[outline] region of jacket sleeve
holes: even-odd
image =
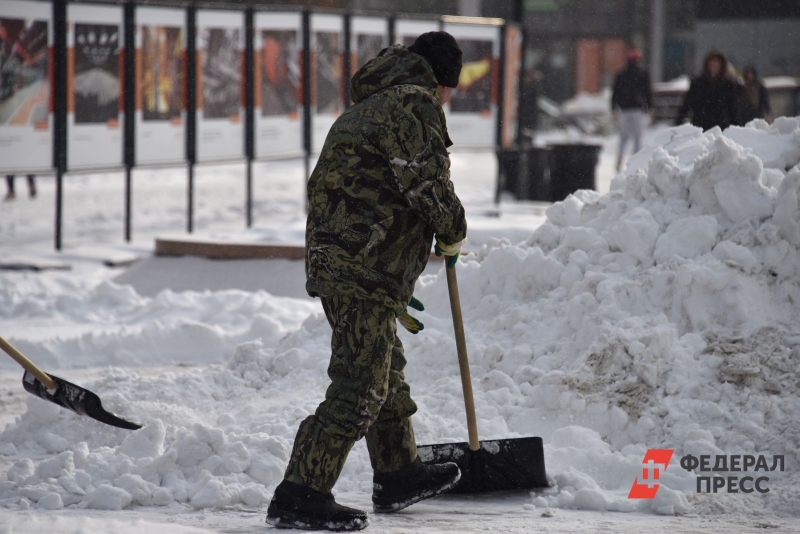
[[[379,129],[377,143],[390,164],[397,188],[410,207],[427,220],[437,236],[447,243],[456,243],[466,238],[466,222],[464,209],[454,190],[450,177],[450,159],[446,149],[447,137],[438,103],[428,93],[410,93],[403,97],[400,109],[395,112],[393,120],[385,122]]]
[[[768,92],[765,86],[763,84],[759,86],[760,100],[760,105],[761,111],[765,116],[771,112],[771,105],[770,105]]]
[[[693,108],[696,90],[696,84],[693,80],[684,98],[683,104],[681,106],[675,124],[678,125],[682,124],[684,120],[687,116],[690,110]]]

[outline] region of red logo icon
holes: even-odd
[[[660,470],[666,470],[673,454],[675,450],[669,449],[649,449],[646,453],[642,462],[645,467],[642,468],[642,481],[637,477],[634,482],[628,496],[629,499],[654,499],[660,486]]]

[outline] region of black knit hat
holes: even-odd
[[[407,50],[424,57],[431,66],[438,83],[444,86],[453,88],[457,87],[462,66],[462,52],[454,37],[447,32],[438,31],[421,34]]]

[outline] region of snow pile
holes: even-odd
[[[67,276],[49,278],[27,275],[14,274],[0,278],[0,320],[7,323],[7,339],[42,368],[57,369],[103,365],[161,365],[174,362],[191,363],[221,362],[232,354],[235,345],[258,337],[273,346],[289,332],[294,331],[307,316],[318,309],[318,304],[273,296],[263,291],[252,293],[242,291],[188,292],[163,291],[153,298],[140,296],[129,286],[120,286],[107,281],[94,285],[75,281]],[[44,340],[16,339],[17,335],[28,330],[40,332]],[[0,369],[17,369],[17,364],[8,358],[0,358]]]
[[[611,112],[611,103],[612,91],[610,87],[606,87],[599,93],[593,94],[582,92],[571,99],[565,101],[562,105],[562,111],[567,114],[576,115],[607,114]]]
[[[689,125],[668,130],[613,185],[608,196],[585,190],[547,209],[547,222],[519,246],[498,240],[484,247],[476,259],[460,263],[459,276],[481,437],[485,439],[537,435],[544,437],[548,471],[557,485],[534,495],[528,507],[557,507],[670,514],[690,511],[784,515],[800,511],[800,454],[800,398],[796,395],[800,354],[800,168],[786,169],[797,164],[800,127],[796,119],[783,119],[767,129],[755,124],[741,130],[701,132]],[[27,413],[0,435],[3,455],[45,456],[40,464],[19,458],[0,485],[0,502],[14,509],[67,507],[117,509],[136,505],[262,508],[281,479],[298,423],[316,408],[325,391],[330,330],[324,317],[316,313],[276,345],[259,340],[240,345],[228,364],[152,378],[114,370],[92,385],[109,409],[147,424],[135,433],[105,427],[30,397]],[[419,408],[414,425],[420,443],[467,440],[444,273],[421,280],[416,294],[427,306],[419,316],[427,328],[417,336],[401,334],[409,361],[406,374]],[[771,472],[768,495],[695,495],[695,475],[679,468],[678,461],[685,454],[744,454],[785,455],[786,473]],[[647,448],[670,448],[676,450],[655,500],[627,500]],[[336,490],[370,492],[371,474],[364,444],[356,445]]]

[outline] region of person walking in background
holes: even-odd
[[[14,186],[14,175],[6,175],[7,191],[5,200],[12,200],[16,198]],[[36,184],[35,181],[35,176],[32,174],[27,175],[27,179],[29,191],[29,198],[35,198],[37,194]]]
[[[759,118],[763,119],[771,110],[767,89],[759,78],[756,70],[754,66],[749,66],[744,69],[743,75],[744,79],[744,84],[741,90],[740,99],[740,103],[741,124],[746,124],[752,120]]]
[[[738,105],[740,89],[738,84],[728,76],[728,61],[725,55],[719,51],[710,51],[704,60],[702,74],[693,80],[678,114],[676,124],[681,124],[691,113],[691,123],[705,130],[718,126],[723,130],[729,126],[740,124],[739,109]]]
[[[652,93],[649,73],[640,67],[641,52],[634,48],[628,51],[626,67],[618,74],[614,82],[612,98],[612,110],[619,124],[620,136],[617,164],[617,172],[621,169],[625,148],[629,139],[633,138],[634,154],[640,150],[644,119],[644,114],[652,108]]]

